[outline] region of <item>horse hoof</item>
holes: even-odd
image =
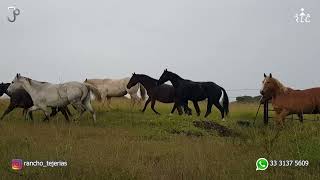
[[[222,121],[226,121],[224,117],[222,120]]]

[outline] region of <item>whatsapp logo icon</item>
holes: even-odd
[[[256,162],[256,170],[259,171],[259,170],[262,171],[267,169],[268,167],[268,160],[264,158],[259,158]]]

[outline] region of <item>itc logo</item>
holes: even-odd
[[[300,13],[295,14],[295,19],[297,23],[310,23],[311,21],[311,15],[308,13],[306,13],[304,8],[301,8],[300,11]]]

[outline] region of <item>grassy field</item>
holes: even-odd
[[[230,115],[225,122],[222,122],[216,109],[208,118],[241,134],[234,137],[220,137],[217,132],[198,128],[192,125],[194,120],[204,120],[203,116],[205,109],[205,104],[201,104],[202,117],[169,115],[172,105],[157,104],[156,107],[162,115],[155,115],[150,108],[143,114],[138,110],[142,107],[136,107],[130,111],[128,99],[116,99],[112,101],[113,109],[108,111],[99,104],[93,104],[97,111],[97,124],[94,126],[88,112],[84,115],[79,123],[66,123],[61,114],[47,122],[42,122],[43,115],[39,112],[35,114],[35,121],[24,121],[21,109],[17,109],[0,122],[0,179],[153,179],[264,179],[316,179],[320,177],[320,122],[306,121],[302,124],[297,121],[288,120],[284,129],[277,134],[277,129],[272,121],[265,127],[262,122],[261,113],[254,127],[241,127],[235,123],[239,120],[246,120],[253,121],[258,104],[231,104]],[[262,156],[270,160],[308,160],[310,163],[308,167],[270,167],[265,171],[256,171],[255,161]],[[67,167],[44,168],[38,167],[27,167],[20,171],[11,170],[11,160],[16,158],[31,161],[60,160],[67,161]],[[1,114],[7,105],[7,101],[1,100],[0,105]],[[313,118],[313,115],[306,118]]]

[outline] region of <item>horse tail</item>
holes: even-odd
[[[101,101],[102,99],[102,97],[100,91],[94,86],[88,83],[84,83],[87,88],[88,88],[90,92],[92,92],[98,101]]]
[[[140,84],[140,94],[143,101],[146,99],[146,90],[142,84]]]
[[[226,115],[228,115],[229,111],[229,99],[227,94],[224,88],[221,87],[221,89],[223,92],[223,107],[225,110]]]

